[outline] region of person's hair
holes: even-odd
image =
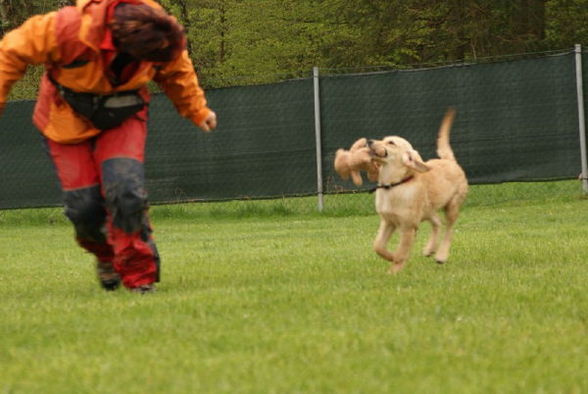
[[[115,8],[113,20],[110,25],[113,35],[113,41],[119,51],[128,53],[137,59],[156,62],[165,62],[173,60],[178,57],[187,44],[184,30],[174,17],[161,10],[143,4],[137,5],[123,3]]]

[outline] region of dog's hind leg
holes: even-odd
[[[435,259],[439,264],[443,264],[448,260],[450,247],[452,242],[453,228],[454,224],[458,218],[460,202],[457,198],[453,198],[445,208],[446,224],[445,234],[435,255]]]
[[[387,249],[387,245],[396,227],[391,223],[381,218],[380,223],[377,235],[374,241],[373,246],[376,253],[388,261],[393,262],[394,260],[394,254]]]
[[[440,229],[442,224],[441,220],[437,214],[433,212],[433,214],[429,220],[431,224],[432,228],[430,237],[426,245],[423,250],[423,254],[428,257],[433,255],[437,249],[438,240]]]

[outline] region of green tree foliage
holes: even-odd
[[[410,65],[462,61],[502,55],[570,48],[576,43],[588,43],[586,21],[588,17],[588,0],[448,0],[442,2],[427,0],[273,0],[189,0],[189,20],[183,19],[190,27],[192,54],[205,84],[212,86],[266,82],[309,73],[313,65],[328,68],[353,68],[375,66],[404,67]],[[179,6],[187,0],[162,0],[176,15],[180,15]]]
[[[545,35],[545,41],[548,47],[553,48],[557,48],[568,47],[578,42],[588,48],[588,0],[551,0],[547,2],[545,24],[546,28]]]
[[[36,8],[34,3],[26,0],[0,0],[0,15],[2,22],[0,25],[0,31],[2,35],[6,32],[19,25],[29,16],[36,13]]]
[[[188,12],[184,13],[187,19],[180,18],[189,29],[189,33],[192,56],[203,80],[208,84],[218,86],[233,84],[268,82],[279,79],[298,76],[301,70],[308,71],[313,65],[317,64],[320,53],[317,38],[323,33],[320,28],[321,22],[317,22],[313,1],[305,0],[285,0],[280,2],[273,0],[193,0],[187,6]],[[161,2],[171,11],[178,15],[184,0],[165,0]]]
[[[353,4],[344,0],[326,0],[323,4],[324,13],[335,28],[326,49],[333,66],[346,65],[400,65],[452,61],[533,50],[548,49],[543,43],[545,14],[544,10],[545,2],[534,0],[502,1],[476,0],[452,0],[441,2],[414,0],[357,0]]]
[[[327,68],[354,68],[378,66],[401,67],[417,64],[432,64],[477,59],[501,55],[569,48],[578,43],[588,46],[588,0],[354,0],[159,0],[162,5],[177,17],[185,27],[189,38],[188,47],[204,86],[211,87],[272,82],[283,79],[309,75],[312,66]],[[0,0],[1,34],[21,23],[29,15],[48,11],[76,1],[70,0]]]

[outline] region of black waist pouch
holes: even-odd
[[[88,120],[98,129],[103,130],[114,128],[120,125],[127,119],[141,110],[145,107],[146,103],[137,90],[125,91],[120,92],[110,95],[100,95],[89,93],[83,93],[77,92],[53,82],[57,88],[64,100],[72,107],[74,111]]]

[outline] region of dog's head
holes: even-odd
[[[372,158],[382,166],[381,174],[387,178],[398,178],[402,179],[415,173],[422,173],[431,170],[423,161],[420,155],[412,146],[408,141],[403,138],[396,136],[388,136],[381,140],[369,140],[368,145]],[[390,181],[389,179],[384,181]]]

